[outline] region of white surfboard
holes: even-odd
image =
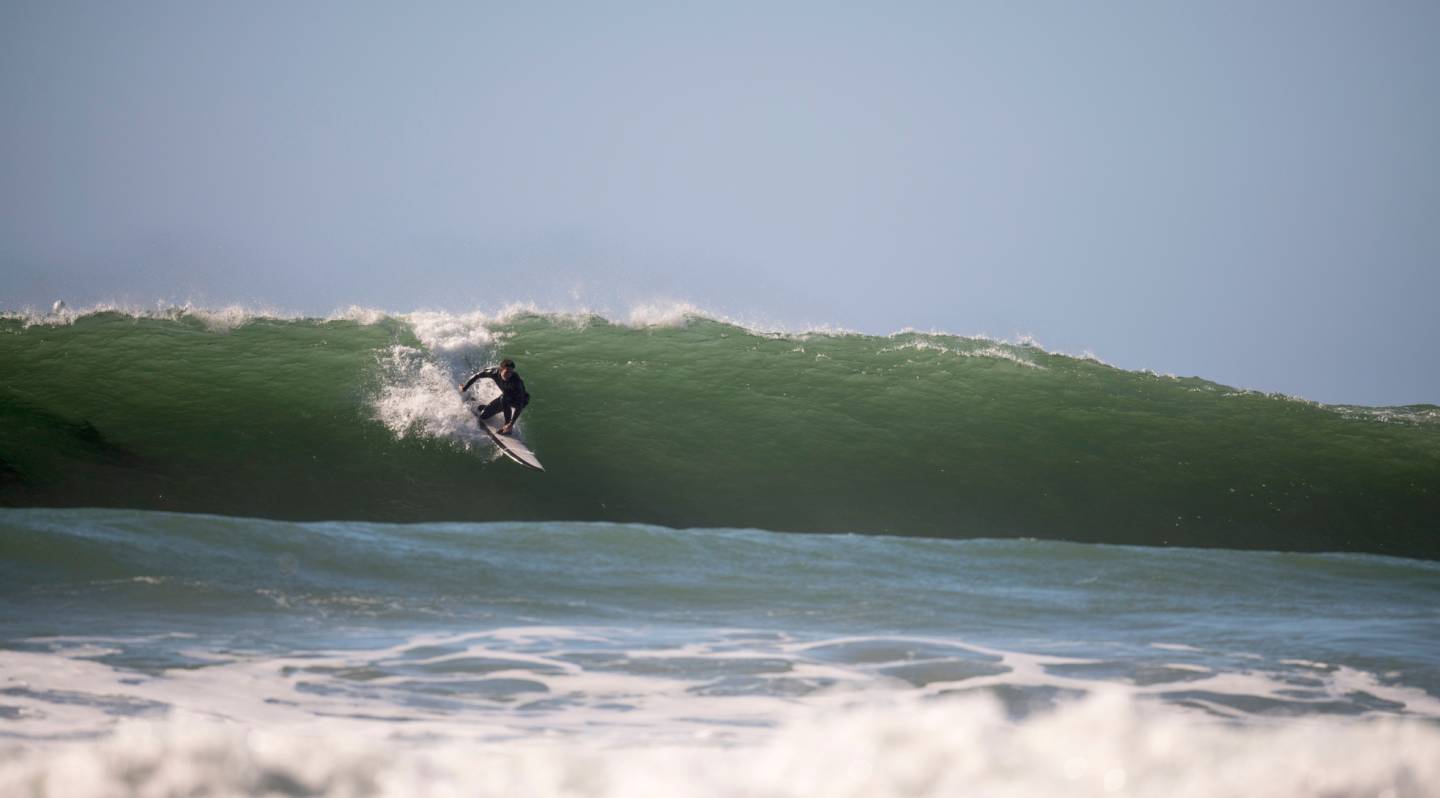
[[[475,416],[482,430],[487,434],[506,457],[523,466],[544,472],[544,467],[525,443],[515,434],[502,434],[498,431],[504,424],[503,411],[485,420],[480,420],[480,414],[488,400],[477,404],[467,396],[463,398],[466,405]]]

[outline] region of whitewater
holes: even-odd
[[[1440,782],[1440,408],[1332,406],[1048,351],[1036,343],[911,330],[880,336],[826,328],[781,330],[667,303],[615,314],[516,307],[477,313],[345,311],[323,319],[242,308],[100,308],[0,315],[0,795],[271,795],[1436,796]],[[504,356],[515,359],[533,398],[519,428],[549,469],[538,475],[499,458],[461,403],[455,383]]]

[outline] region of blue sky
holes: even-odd
[[[175,301],[248,304],[322,314],[353,303],[392,310],[494,308],[511,301],[617,309],[665,298],[788,327],[826,324],[882,334],[906,327],[1035,339],[1057,351],[1091,351],[1109,362],[1329,401],[1386,404],[1440,402],[1440,312],[1440,48],[1440,6],[1432,2],[1000,3],[402,3],[6,2],[0,17],[0,306]]]

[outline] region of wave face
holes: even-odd
[[[0,319],[0,504],[12,506],[104,506],[309,520],[435,521],[586,520],[946,537],[1028,537],[1128,544],[1370,552],[1440,559],[1440,407],[1335,407],[1110,366],[1021,344],[937,334],[764,333],[697,315],[665,312],[619,324],[599,316],[514,312],[491,316],[356,311],[328,320],[186,310],[154,313],[102,311],[61,317]],[[502,356],[514,357],[534,399],[520,427],[548,470],[536,475],[497,458],[454,392],[455,382]]]

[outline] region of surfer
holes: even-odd
[[[530,398],[522,380],[516,371],[514,361],[508,358],[502,360],[498,368],[485,369],[475,374],[459,387],[462,393],[467,390],[480,378],[491,378],[501,390],[501,395],[484,407],[480,414],[482,422],[499,412],[504,412],[505,424],[497,431],[501,434],[510,434],[523,409],[528,403]]]

